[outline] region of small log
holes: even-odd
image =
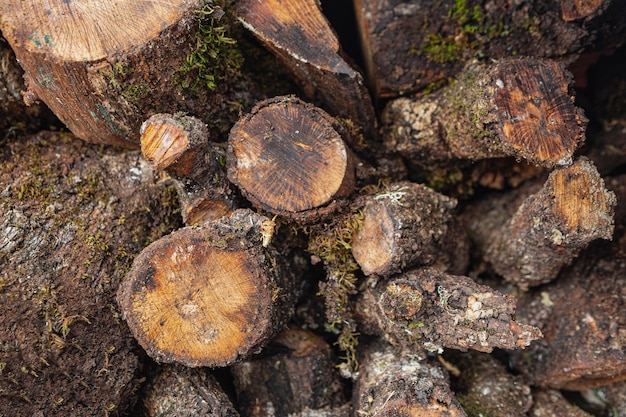
[[[520,204],[508,204],[509,210],[503,209],[503,204],[485,200],[490,210],[481,205],[475,206],[467,216],[475,218],[469,222],[470,233],[484,252],[484,257],[498,274],[523,289],[549,282],[557,276],[562,267],[568,264],[595,239],[611,239],[613,232],[613,212],[616,201],[614,193],[606,189],[603,180],[590,160],[580,159],[571,166],[553,171],[541,189],[528,197]],[[511,198],[505,195],[502,200]]]
[[[352,241],[352,253],[364,274],[391,275],[416,265],[437,265],[442,269],[458,274],[464,273],[469,262],[469,242],[466,235],[454,216],[453,210],[458,203],[455,199],[444,196],[425,186],[406,182],[388,185],[385,190],[367,198],[363,210],[362,227],[356,231]]]
[[[582,390],[615,383],[626,380],[626,317],[624,313],[626,306],[626,257],[623,252],[623,241],[610,246],[605,245],[601,252],[599,244],[577,259],[574,264],[561,272],[559,279],[519,298],[518,317],[540,328],[546,338],[536,342],[523,353],[515,353],[513,357],[517,368],[522,371],[533,385],[555,389]]]
[[[355,70],[343,58],[338,38],[322,12],[319,2],[315,0],[292,0],[288,2],[277,0],[242,0],[235,3],[235,12],[246,27],[286,66],[308,98],[323,103],[326,109],[334,116],[350,119],[367,134],[376,137],[376,118],[370,97],[360,73]]]
[[[262,244],[261,227],[270,219],[247,210],[235,210],[232,215],[199,227],[182,228],[160,239],[149,246],[136,258],[131,269],[119,290],[118,299],[123,315],[135,337],[150,356],[159,362],[178,362],[192,367],[203,366],[215,367],[229,365],[254,353],[276,334],[292,313],[295,297],[292,279],[285,266],[279,264]]]
[[[271,213],[307,222],[316,219],[322,214],[330,213],[342,203],[337,200],[350,195],[355,185],[355,158],[342,139],[347,135],[341,125],[325,112],[294,97],[276,97],[257,104],[250,113],[238,121],[230,132],[228,144],[228,177],[253,204]]]
[[[391,101],[384,109],[382,116],[385,146],[389,150],[417,160],[424,165],[460,159],[471,160],[508,156],[526,160],[531,163],[549,168],[571,164],[573,153],[584,139],[586,121],[581,110],[574,106],[574,98],[570,92],[571,76],[554,61],[531,58],[507,58],[490,65],[475,65],[466,69],[456,77],[453,83],[432,94],[413,99],[403,98]]]
[[[592,417],[592,415],[571,403],[566,399],[560,391],[548,389],[537,389],[533,391],[533,405],[528,415],[530,417],[559,417],[563,416],[580,417]]]
[[[455,398],[450,388],[448,374],[441,364],[426,361],[411,351],[403,351],[395,347],[378,342],[370,345],[360,355],[359,377],[354,388],[353,401],[357,415],[380,416],[400,415],[405,416],[455,417],[465,417],[466,414]]]
[[[225,158],[216,145],[211,145],[208,140],[209,133],[205,124],[198,119],[190,116],[165,114],[155,114],[141,125],[141,146],[143,155],[154,168],[168,172],[173,179],[178,191],[184,224],[190,225],[217,219],[231,212],[234,206],[234,194],[226,177]]]
[[[453,386],[455,390],[457,399],[467,413],[472,416],[488,416],[511,417],[525,416],[534,402],[531,393],[531,388],[523,382],[522,376],[509,373],[504,365],[491,355],[483,353],[469,352],[465,354],[452,355],[451,362],[460,370],[458,375],[452,377]]]
[[[218,382],[206,369],[194,369],[171,365],[167,365],[159,368],[157,376],[152,380],[147,388],[143,401],[145,417],[165,417],[169,416],[188,417],[204,416],[209,417],[238,417],[239,414]]]
[[[264,417],[269,415],[284,416],[306,416],[318,413],[329,415],[346,402],[342,392],[342,385],[336,372],[331,347],[320,337],[308,331],[297,329],[287,329],[279,333],[266,349],[263,355],[235,364],[231,368],[239,405],[243,414],[250,417]]]
[[[387,280],[368,282],[358,299],[355,309],[355,314],[363,332],[381,336],[390,342],[415,350],[415,348],[441,353],[444,347],[465,351],[471,349],[483,352],[490,352],[495,348],[514,349],[523,348],[542,336],[539,330],[531,326],[519,323],[514,319],[516,301],[514,297],[501,294],[489,287],[477,284],[469,277],[449,275],[432,268],[423,268],[409,271]]]

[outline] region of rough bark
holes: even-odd
[[[70,134],[42,132],[32,137],[24,137],[18,142],[3,144],[0,150],[0,329],[0,414],[6,416],[26,415],[31,416],[105,415],[123,414],[135,395],[140,382],[144,359],[126,326],[122,323],[115,301],[117,288],[133,259],[145,245],[180,225],[175,219],[177,207],[174,190],[163,186],[138,152],[118,152],[106,147],[88,146]]]
[[[575,106],[573,96],[570,92],[570,75],[554,61],[531,58],[506,58],[489,65],[472,65],[459,74],[451,84],[432,94],[417,98],[402,98],[391,101],[383,111],[382,116],[385,146],[388,150],[402,154],[425,166],[431,164],[457,160],[472,160],[508,156],[526,160],[533,164],[549,167],[568,165],[572,163],[573,153],[584,139],[586,121],[580,109]]]
[[[457,74],[469,59],[498,59],[513,55],[555,59],[570,64],[586,48],[611,50],[622,44],[626,14],[618,1],[605,0],[545,2],[533,0],[520,0],[513,4],[505,0],[493,0],[486,2],[475,0],[418,1],[414,0],[359,0],[355,2],[366,67],[372,90],[380,97],[392,97],[413,92],[434,85]]]
[[[435,265],[454,274],[464,274],[469,262],[469,242],[453,211],[457,204],[456,200],[442,195],[423,185],[406,182],[392,184],[373,196],[366,197],[361,228],[356,231],[352,241],[352,253],[364,274],[391,275],[416,265]]]
[[[244,415],[251,417],[264,417],[270,415],[278,417],[314,415],[313,413],[331,413],[338,410],[346,401],[342,392],[342,384],[336,371],[334,358],[330,345],[320,337],[308,331],[293,328],[285,330],[278,334],[267,348],[262,356],[238,363],[231,367],[239,405]]]
[[[428,361],[409,351],[404,351],[383,343],[373,343],[361,352],[360,369],[360,375],[354,388],[353,401],[357,415],[378,416],[407,416],[458,417],[466,415],[450,390],[448,374],[440,364]]]
[[[502,196],[500,205],[493,199],[485,200],[487,208],[479,203],[467,214],[470,233],[483,252],[484,257],[498,274],[523,289],[549,282],[557,276],[562,267],[568,264],[595,239],[611,239],[614,230],[613,221],[614,207],[616,203],[615,194],[606,189],[603,180],[591,162],[585,159],[581,159],[569,167],[557,169],[551,173],[541,189],[529,196],[521,204],[510,203],[511,196]],[[514,199],[520,199],[513,194]]]
[[[465,351],[469,349],[490,353],[494,348],[517,349],[526,347],[533,341],[543,336],[537,328],[515,321],[515,298],[500,293],[486,286],[476,284],[470,277],[452,276],[431,268],[410,270],[387,280],[367,282],[359,297],[355,309],[357,318],[364,332],[381,336],[390,342],[414,350],[423,350],[442,353],[444,347]]]
[[[245,209],[234,211],[231,216],[199,226],[182,228],[148,246],[134,261],[132,268],[120,287],[118,299],[123,315],[135,337],[150,356],[159,362],[177,362],[191,367],[204,366],[214,367],[229,365],[256,352],[280,330],[293,311],[296,296],[294,281],[287,268],[270,248],[263,247],[261,228],[268,218]]]
[[[335,116],[349,119],[370,136],[376,136],[376,118],[369,94],[364,84],[363,77],[344,60],[339,42],[335,33],[323,14],[317,0],[294,0],[287,2],[276,0],[267,1],[241,0],[236,3],[235,8],[236,13],[245,26],[285,65],[295,78],[297,83],[308,98],[323,103],[325,109]]]
[[[206,369],[195,369],[171,365],[167,365],[160,368],[158,374],[150,383],[143,400],[145,417],[195,417],[199,416],[212,417],[238,417],[239,414],[218,382]]]
[[[343,140],[347,133],[332,117],[322,110],[293,97],[277,97],[259,103],[252,111],[237,122],[229,135],[227,166],[229,179],[240,188],[244,195],[255,205],[271,213],[306,222],[318,220],[320,215],[331,212],[341,205],[341,199],[353,191],[355,184],[355,158]]]
[[[567,415],[573,417],[589,417],[593,416],[566,400],[562,393],[556,390],[546,389],[538,389],[533,391],[533,406],[528,415],[530,417],[558,417]]]
[[[143,123],[141,129],[141,144],[142,154],[154,168],[166,171],[171,176],[178,191],[183,219],[188,226],[218,219],[232,212],[235,205],[235,194],[226,176],[225,161],[225,152],[215,144],[210,144],[208,130],[205,124],[196,118],[179,114],[156,114]]]

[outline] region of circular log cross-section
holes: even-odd
[[[264,217],[245,210],[233,212],[229,226],[210,224],[205,227],[186,227],[160,239],[147,247],[136,259],[131,270],[119,290],[118,299],[123,315],[135,337],[150,356],[159,362],[177,362],[189,366],[226,366],[253,353],[279,330],[292,309],[291,293],[285,274],[278,273],[262,247],[260,229]],[[259,236],[251,242],[249,236]]]
[[[293,97],[277,97],[260,103],[233,127],[229,136],[228,157],[228,178],[237,185],[252,203],[272,213],[294,218],[299,213],[319,208],[332,206],[333,200],[347,195],[354,186],[355,176],[353,156],[342,139],[343,129],[332,117],[322,110]]]

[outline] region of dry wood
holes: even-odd
[[[585,47],[596,49],[613,49],[622,44],[626,14],[619,0],[563,0],[549,3],[533,0],[518,0],[513,7],[507,0],[480,1],[476,0],[447,0],[425,3],[415,0],[394,1],[386,0],[356,0],[355,5],[368,78],[375,95],[381,97],[392,97],[423,89],[455,75],[461,70],[465,62],[473,58],[498,59],[513,55],[558,59],[566,63],[572,63]]]
[[[223,366],[231,364],[255,352],[277,332],[291,315],[295,298],[293,279],[284,266],[262,244],[261,227],[270,219],[247,210],[236,210],[228,217],[196,227],[183,228],[151,244],[133,261],[133,266],[120,288],[118,300],[124,316],[135,337],[151,357],[160,362],[177,362],[190,366]]]
[[[364,332],[381,336],[390,342],[409,348],[441,353],[444,347],[462,350],[472,349],[489,353],[495,348],[516,349],[525,347],[542,336],[537,328],[515,321],[515,298],[500,293],[486,286],[477,284],[469,277],[448,275],[431,267],[408,271],[387,280],[367,282],[359,297],[355,309],[357,318]]]
[[[320,337],[308,331],[293,328],[281,331],[266,349],[262,356],[235,364],[231,367],[239,405],[243,414],[250,417],[281,416],[290,416],[335,415],[344,412],[339,409],[346,401],[342,393],[342,386],[335,368],[335,362],[330,345]]]
[[[390,151],[397,152],[413,159],[423,165],[459,159],[476,160],[487,158],[510,156],[548,167],[572,164],[572,155],[584,138],[586,121],[581,110],[574,106],[574,100],[570,92],[570,75],[554,61],[531,58],[507,58],[490,65],[474,65],[467,68],[455,78],[453,83],[432,94],[415,99],[403,98],[391,101],[382,113],[385,145]]]
[[[143,155],[154,168],[164,170],[172,176],[178,191],[183,219],[188,226],[206,221],[216,220],[232,211],[234,204],[234,195],[226,176],[225,157],[218,147],[208,142],[209,133],[205,124],[198,119],[190,116],[165,114],[156,114],[143,123],[141,129],[141,146]]]
[[[496,202],[495,198],[485,199],[485,204],[478,204],[467,214],[469,227],[478,246],[482,248],[485,258],[499,275],[525,289],[548,282],[555,278],[563,266],[567,265],[591,242],[597,239],[611,239],[613,232],[613,212],[616,202],[614,193],[607,190],[601,177],[591,162],[581,158],[569,167],[557,169],[551,173],[541,189],[527,197],[521,204],[512,203]],[[504,195],[501,201],[520,197]]]
[[[416,265],[436,265],[455,274],[464,274],[469,261],[469,243],[466,235],[454,215],[453,210],[457,204],[456,200],[440,194],[425,186],[408,182],[390,184],[382,191],[366,198],[363,213],[362,227],[356,231],[352,241],[352,253],[364,274],[390,275]]]
[[[355,184],[355,163],[353,155],[342,139],[348,134],[332,117],[322,110],[293,97],[277,97],[257,104],[251,112],[236,123],[229,136],[227,165],[229,178],[253,204],[272,213],[305,221],[317,219],[319,214],[331,212],[340,204],[338,200],[352,192]]]
[[[584,411],[580,408],[574,405],[567,400],[560,391],[548,389],[537,389],[533,391],[533,406],[528,415],[530,417],[558,417],[562,416],[581,417],[591,417],[592,415]]]
[[[411,351],[403,351],[395,347],[380,342],[372,344],[364,349],[360,356],[360,375],[354,388],[353,401],[357,415],[372,416],[395,416],[466,417],[465,413],[455,398],[449,386],[448,374],[441,364],[428,362]]]
[[[199,416],[212,417],[238,417],[239,414],[218,382],[206,369],[195,369],[172,365],[167,365],[160,368],[157,376],[149,384],[143,401],[144,405],[144,417],[164,417],[168,416],[185,417],[195,417]]]
[[[277,0],[239,0],[235,6],[236,13],[245,26],[278,57],[294,76],[298,84],[309,99],[320,101],[332,115],[349,119],[371,136],[376,136],[376,118],[371,100],[361,75],[356,71],[342,58],[341,49],[336,35],[323,14],[317,0],[292,0],[288,2]]]

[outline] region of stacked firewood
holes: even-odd
[[[131,154],[140,159],[154,195],[155,176],[176,190],[183,226],[151,242],[137,254],[127,272],[99,295],[127,325],[119,334],[132,335],[140,347],[117,344],[103,356],[105,372],[114,349],[139,363],[143,352],[157,363],[151,371],[129,364],[106,408],[93,407],[105,414],[135,405],[144,415],[295,416],[427,415],[431,416],[536,415],[589,415],[563,397],[562,390],[578,391],[583,399],[600,389],[607,393],[602,407],[587,401],[596,414],[624,405],[626,322],[623,235],[624,208],[618,204],[626,194],[619,151],[626,114],[607,108],[611,100],[626,100],[623,86],[592,97],[598,114],[586,114],[575,99],[573,70],[592,76],[587,60],[618,50],[626,39],[626,12],[613,0],[561,1],[549,6],[540,1],[460,0],[438,2],[354,0],[366,77],[344,53],[337,37],[316,0],[241,0],[225,4],[200,0],[97,10],[62,2],[43,11],[28,2],[0,5],[0,28],[15,54],[10,72],[0,72],[0,87],[13,80],[17,61],[24,70],[23,99],[29,104],[44,102],[76,136],[88,142],[136,149],[115,162],[116,174]],[[13,376],[0,395],[29,405],[33,413],[53,403],[19,392],[19,382]],[[21,243],[11,244],[13,220],[4,225],[0,260],[9,265]],[[274,66],[233,70],[254,53],[267,52]],[[113,36],[93,19],[102,14],[115,21]],[[59,397],[52,413],[68,413],[72,400]],[[263,86],[262,70],[276,66],[272,87]],[[605,125],[594,143],[588,118]],[[135,200],[132,193],[115,193],[121,206]],[[3,217],[23,212],[0,201]],[[1,361],[0,370],[14,375],[16,365]],[[7,355],[24,356],[25,348],[6,348]],[[239,39],[250,48],[234,54]],[[15,87],[1,92],[15,102]],[[6,192],[22,201],[25,192]],[[619,71],[607,80],[625,80]],[[74,24],[78,41],[67,30]],[[294,83],[283,83],[283,70]],[[120,245],[133,236],[120,235]]]

